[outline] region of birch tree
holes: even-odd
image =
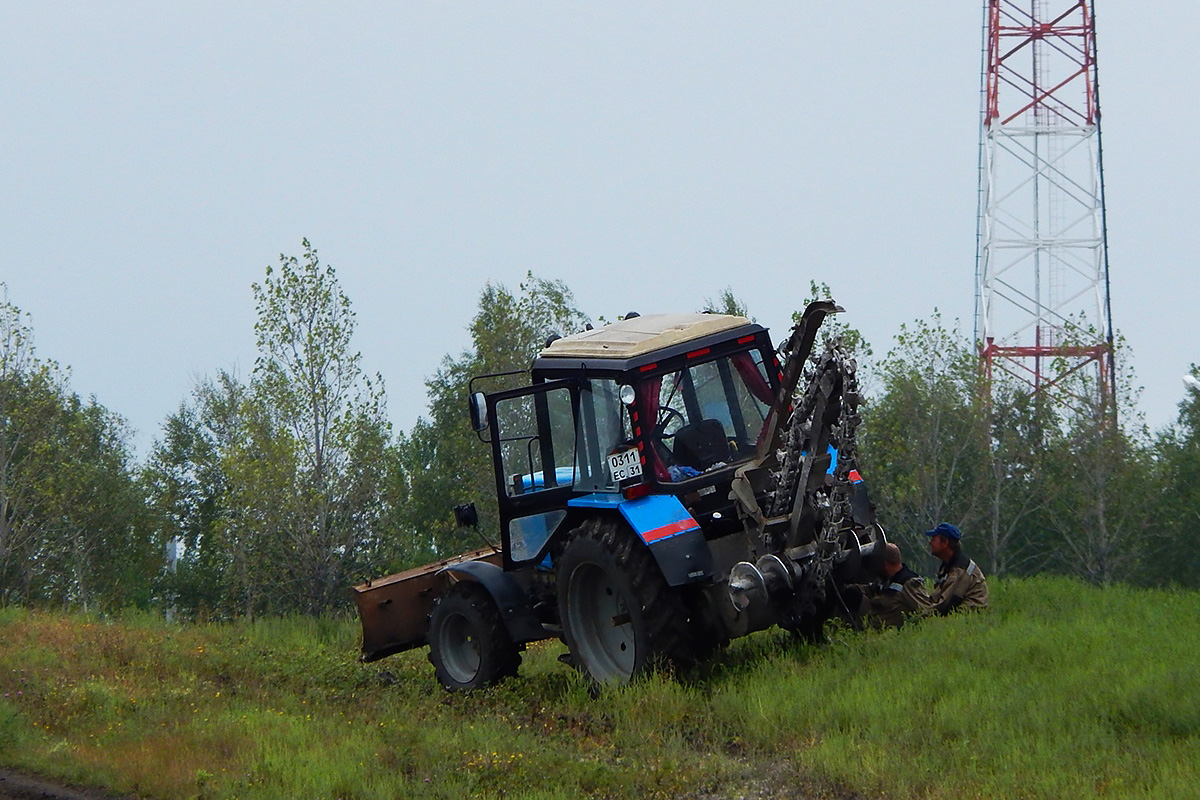
[[[86,608],[148,603],[157,553],[145,527],[140,498],[133,476],[128,431],[122,419],[94,401],[85,402],[69,390],[66,371],[36,356],[30,318],[9,301],[4,287],[0,283],[0,603],[53,604]]]
[[[361,355],[351,347],[356,317],[332,267],[322,264],[308,240],[304,240],[302,257],[281,255],[277,268],[268,267],[265,281],[252,287],[258,317],[255,329],[258,348],[249,401],[254,405],[252,447],[237,453],[235,487],[246,496],[236,505],[252,515],[241,520],[243,525],[256,525],[258,534],[273,543],[286,543],[286,551],[278,556],[290,564],[287,593],[303,611],[316,612],[342,600],[365,547],[370,546],[370,527],[354,514],[377,502],[384,485],[377,474],[353,487],[352,475],[364,478],[367,465],[351,463],[355,455],[364,456],[364,441],[391,441],[381,377],[370,379],[361,370]],[[274,469],[283,462],[294,466],[290,478]],[[353,514],[349,505],[359,503]]]
[[[1176,423],[1160,435],[1156,448],[1161,455],[1164,477],[1159,508],[1158,524],[1163,536],[1155,561],[1157,568],[1152,578],[1153,583],[1174,583],[1194,588],[1200,587],[1200,390],[1189,387],[1179,404]],[[1193,364],[1189,374],[1196,379],[1200,379],[1200,369]]]
[[[1072,374],[1063,388],[1074,400],[1064,407],[1064,416],[1056,436],[1047,441],[1048,467],[1046,479],[1053,488],[1047,523],[1055,537],[1059,560],[1056,568],[1103,585],[1118,581],[1136,580],[1142,575],[1147,557],[1157,548],[1163,533],[1156,525],[1155,505],[1160,496],[1159,471],[1148,447],[1149,433],[1137,408],[1137,396],[1130,356],[1119,351],[1111,396],[1100,384],[1096,371],[1081,369]],[[1126,350],[1118,337],[1118,350]]]

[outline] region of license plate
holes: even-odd
[[[643,472],[639,455],[636,449],[632,448],[611,454],[607,457],[611,475],[614,483],[641,476]]]

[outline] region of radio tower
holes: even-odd
[[[1061,401],[1108,402],[1113,392],[1113,341],[1109,290],[1093,4],[1082,0],[985,0],[977,246],[975,332],[989,386],[1006,377],[1034,392],[1053,393]],[[1085,398],[1066,387],[1081,370],[1094,370],[1096,394]]]

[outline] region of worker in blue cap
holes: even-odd
[[[982,609],[988,606],[988,591],[984,575],[975,563],[962,551],[961,542],[962,534],[956,526],[943,522],[932,530],[926,531],[926,535],[930,537],[930,553],[942,561],[938,570],[931,605],[926,613],[946,615],[958,609]]]

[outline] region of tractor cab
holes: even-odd
[[[545,561],[553,535],[571,516],[582,516],[586,509],[611,508],[645,496],[668,495],[678,499],[711,538],[741,528],[728,495],[735,468],[753,457],[780,384],[779,368],[766,330],[743,317],[714,314],[665,314],[634,317],[550,342],[532,363],[530,386],[487,394],[471,393],[473,427],[491,444],[506,568]]]

